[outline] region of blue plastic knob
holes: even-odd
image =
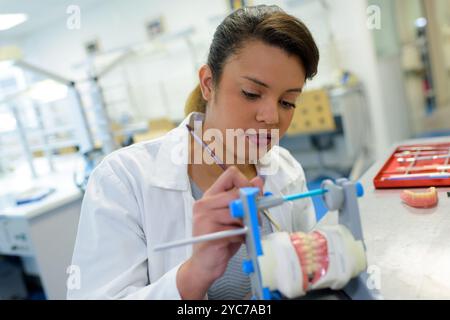
[[[356,191],[357,197],[363,197],[364,195],[364,188],[360,182],[357,182],[355,186],[356,187]]]
[[[253,264],[251,260],[244,260],[242,264],[242,269],[245,274],[249,275],[249,274],[254,272]]]
[[[266,300],[271,300],[271,293],[269,288],[265,287],[263,289],[263,299]]]
[[[231,216],[234,218],[243,218],[244,214],[244,213],[241,200],[236,200],[232,202],[229,204],[230,208]]]

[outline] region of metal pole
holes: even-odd
[[[12,112],[16,120],[17,130],[21,139],[22,144],[26,158],[33,178],[37,178],[37,174],[34,166],[33,159],[33,155],[27,139],[25,127],[24,127],[19,113],[17,107],[15,103],[11,103],[10,106]]]
[[[94,149],[94,141],[92,132],[90,128],[84,105],[79,91],[76,87],[76,83],[72,82],[69,87],[70,94],[72,95],[72,98],[75,102],[76,107],[75,112],[75,116],[78,117],[77,122],[78,125],[76,129],[77,129],[80,141],[80,152],[83,153],[90,151]]]
[[[35,111],[36,116],[41,135],[42,141],[43,139],[44,150],[51,172],[55,172],[55,169],[52,154],[52,150],[49,145],[49,141],[47,132],[45,130],[44,121],[43,123],[42,114],[40,109],[40,105],[36,102],[32,101],[34,111]]]
[[[51,72],[38,67],[21,60],[17,60],[13,63],[16,65],[30,71],[44,76],[57,82],[61,83],[65,85],[70,85],[72,81],[68,79],[55,74]]]

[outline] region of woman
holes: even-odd
[[[180,126],[161,138],[131,146],[108,155],[92,174],[84,198],[72,264],[80,269],[79,287],[69,289],[67,298],[194,299],[243,299],[250,291],[249,281],[240,270],[240,264],[245,254],[244,238],[239,236],[156,252],[152,248],[157,245],[194,236],[242,227],[241,221],[230,217],[228,203],[238,197],[238,188],[252,186],[278,195],[306,191],[305,176],[300,165],[287,151],[276,145],[271,132],[278,133],[281,138],[288,128],[293,116],[296,101],[306,81],[316,75],[319,53],[311,34],[301,22],[274,6],[258,6],[238,10],[229,15],[217,28],[211,45],[207,63],[199,71],[200,83],[188,100],[186,109],[189,114]],[[311,200],[304,200],[286,204],[269,210],[269,215],[260,218],[263,235],[278,228],[289,231],[308,231],[316,222]],[[204,137],[212,130],[220,135],[214,139],[216,156],[209,155],[195,137],[212,142]],[[234,135],[244,139],[244,154],[234,149],[234,141],[226,135],[229,130],[245,133]],[[194,150],[200,146],[201,160],[195,162]],[[261,151],[255,158],[250,156],[252,150]],[[204,135],[198,135],[198,121]],[[186,125],[197,128],[194,132],[190,132]],[[277,169],[264,171],[268,165]],[[268,129],[269,135],[259,134]],[[226,162],[226,171],[220,162]]]

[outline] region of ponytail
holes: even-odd
[[[206,106],[207,102],[203,99],[203,96],[200,87],[199,83],[193,91],[192,91],[187,100],[185,106],[185,115],[187,115],[191,113],[192,112],[198,112],[205,113],[206,111]]]

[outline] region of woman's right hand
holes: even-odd
[[[229,203],[239,197],[239,188],[252,186],[259,187],[262,191],[263,182],[261,178],[257,177],[250,181],[235,167],[230,167],[224,172],[210,188],[206,191],[201,199],[195,202],[193,209],[193,237],[221,231],[237,229],[243,227],[242,220],[231,217],[229,209]],[[242,235],[194,244],[191,258],[186,261],[180,268],[177,275],[177,284],[180,294],[183,299],[203,299],[210,285],[225,272],[228,262],[239,249],[246,238]]]

